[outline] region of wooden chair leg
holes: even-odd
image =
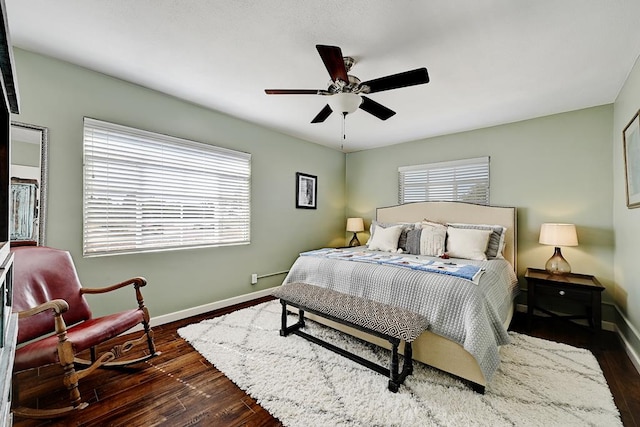
[[[22,406],[16,407],[12,410],[15,416],[26,418],[45,419],[50,419],[60,417],[74,411],[81,410],[87,407],[88,403],[82,401],[78,386],[79,376],[74,367],[73,349],[71,343],[66,340],[66,334],[63,336],[59,336],[58,353],[64,373],[62,381],[69,393],[70,405],[62,408],[44,409],[29,408]],[[14,377],[13,388],[15,402],[19,399],[17,382]]]
[[[72,344],[67,340],[65,331],[64,336],[59,335],[58,354],[61,366],[63,367],[64,373],[63,383],[69,392],[71,406],[75,409],[81,406],[85,407],[89,405],[86,403],[82,403],[80,393],[78,387],[79,376],[74,367],[74,353]]]
[[[144,304],[144,302],[141,291],[139,286],[136,286],[136,297],[138,302],[138,306],[143,312],[143,319],[142,324],[147,337],[147,342],[150,354],[153,355],[157,355],[154,342],[153,337],[153,332],[150,326],[150,317],[149,312],[147,308]]]
[[[150,327],[150,325],[148,319],[146,319],[148,316],[148,312],[145,307],[145,320],[143,321],[143,325],[147,338],[147,344],[151,355],[157,355],[161,354],[156,352],[155,343],[153,337],[153,331]]]

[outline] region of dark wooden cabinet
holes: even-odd
[[[580,319],[585,319],[589,322],[589,326],[597,333],[601,330],[602,317],[601,312],[601,295],[604,288],[594,276],[574,273],[564,274],[551,274],[545,270],[528,268],[525,275],[528,287],[528,294],[527,303],[528,307],[527,316],[527,326],[530,331],[534,320],[534,311],[538,310],[544,313],[569,320]],[[565,306],[576,305],[584,309],[582,313],[564,315],[560,315],[541,306],[543,300],[549,301],[554,300],[558,301],[565,300]]]
[[[2,401],[0,407],[0,426],[8,426],[12,424],[11,409],[11,395],[12,371],[17,338],[17,331],[18,325],[17,318],[18,314],[13,314],[11,310],[13,258],[10,252],[10,246],[8,242],[4,242],[0,247],[0,259],[4,260],[0,267],[0,288],[2,292],[2,318],[0,356],[0,396],[2,396]]]
[[[7,21],[6,5],[4,0],[0,0],[0,11],[1,15],[0,30],[0,65],[2,101],[0,105],[0,278],[2,317],[0,344],[0,396],[1,400],[0,409],[0,426],[8,426],[12,425],[11,406],[11,382],[17,334],[17,314],[12,314],[11,310],[12,290],[12,258],[10,250],[9,224],[10,212],[10,131],[11,113],[19,114],[19,102],[11,41]]]

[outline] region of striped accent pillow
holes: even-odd
[[[447,227],[441,224],[422,222],[422,231],[420,239],[420,255],[434,256],[438,257],[443,255],[445,252],[445,244],[447,233]]]

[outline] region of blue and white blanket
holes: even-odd
[[[365,252],[359,248],[354,250],[325,250],[315,257],[308,253],[298,257],[284,281],[283,285],[299,282],[310,284],[406,309],[423,315],[428,319],[430,331],[460,344],[476,359],[487,381],[491,379],[499,364],[499,346],[509,342],[509,337],[503,324],[510,314],[511,303],[518,290],[516,276],[511,265],[505,260],[475,261],[452,258],[446,261],[461,265],[473,265],[483,270],[476,285],[460,277],[411,268],[401,268],[391,263],[399,260],[403,256],[382,252]],[[428,267],[427,261],[442,262],[441,258],[419,257]],[[348,259],[361,257],[360,262],[354,262]]]
[[[481,275],[484,271],[484,268],[471,264],[424,258],[416,256],[383,254],[377,252],[345,250],[325,248],[317,250],[301,253],[300,256],[311,256],[324,257],[359,262],[364,262],[394,266],[416,270],[449,275],[462,278],[477,284]]]

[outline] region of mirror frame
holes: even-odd
[[[38,246],[44,246],[46,242],[47,205],[47,194],[48,160],[48,128],[41,126],[15,121],[11,121],[10,125],[32,130],[40,131],[41,135],[40,148],[40,194],[39,213]]]

